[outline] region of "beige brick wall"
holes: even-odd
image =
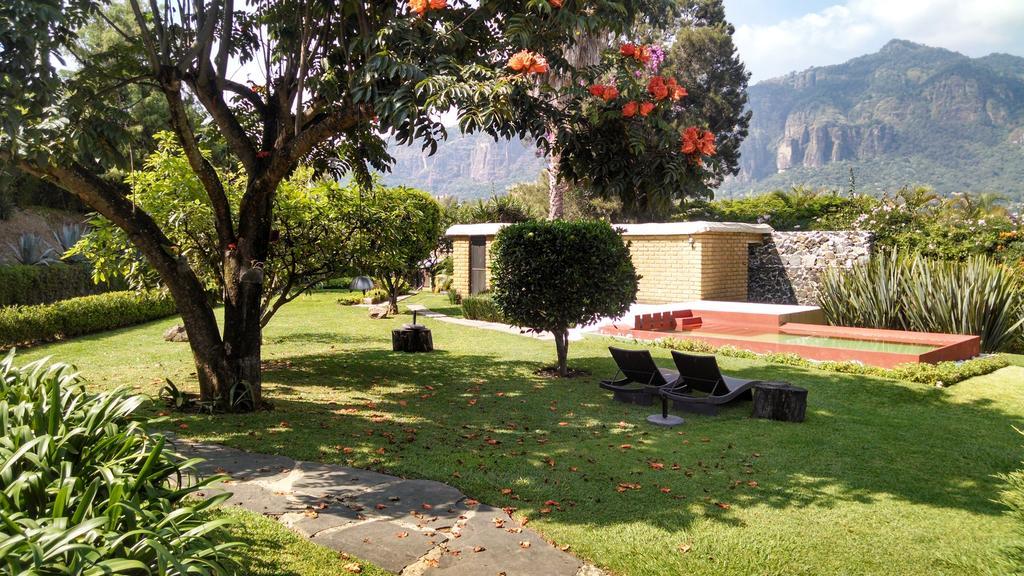
[[[466,236],[453,237],[452,257],[453,261],[453,288],[461,295],[470,295],[470,237]],[[486,275],[485,284],[489,288],[491,280],[491,250],[493,242],[493,236],[486,236]]]
[[[748,242],[761,242],[761,235],[736,233],[709,233],[690,236],[627,236],[635,269],[642,277],[639,284],[638,303],[663,303],[702,299],[715,300],[747,301]],[[461,294],[469,295],[469,268],[470,238],[465,236],[453,238],[452,256],[454,267],[453,287]],[[493,237],[487,237],[487,285],[490,285],[491,250]]]
[[[638,294],[638,303],[663,303],[702,299],[717,300],[746,301],[747,292],[747,246],[749,242],[760,242],[761,236],[757,234],[723,233],[709,233],[690,236],[629,236],[631,255],[636,269],[641,276]]]
[[[453,240],[452,257],[453,263],[453,288],[460,294],[465,295],[469,295],[469,280],[470,276],[469,269],[470,242],[468,237],[455,237]]]
[[[701,299],[708,300],[746,301],[748,284],[748,246],[750,242],[759,243],[763,240],[760,234],[726,233],[715,233],[696,236],[702,245],[701,284]]]
[[[634,266],[641,277],[639,284],[638,301],[642,303],[663,303],[684,300],[700,299],[701,279],[700,275],[702,246],[696,240],[691,244],[686,236],[629,236],[630,250]]]

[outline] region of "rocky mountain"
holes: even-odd
[[[877,52],[837,65],[813,68],[756,84],[749,89],[749,105],[753,114],[748,138],[741,147],[741,172],[717,190],[720,197],[801,185],[846,189],[852,172],[859,192],[893,191],[904,185],[927,184],[941,193],[994,191],[1013,199],[1024,200],[1024,58],[1002,53],[973,59],[959,53],[894,39]],[[449,140],[441,143],[436,154],[430,157],[417,146],[391,146],[389,150],[397,161],[391,173],[384,176],[385,183],[415,186],[439,194],[473,199],[503,192],[510,184],[535,180],[544,163],[531,144],[516,140],[496,142],[486,135],[460,135],[455,127]]]
[[[487,135],[479,134],[468,135],[460,134],[457,127],[451,127],[448,140],[440,143],[435,154],[431,156],[418,145],[408,146],[389,145],[389,152],[396,160],[391,172],[383,175],[384,182],[390,185],[405,185],[417,187],[439,196],[448,195],[463,199],[487,197],[504,192],[508,186],[520,182],[533,182],[545,165],[545,159],[539,156],[532,144],[528,145],[518,139],[496,141]]]
[[[1024,58],[1000,53],[973,59],[959,53],[894,39],[877,52],[838,65],[814,68],[756,84],[749,89],[749,105],[753,113],[749,136],[741,148],[741,174],[723,185],[720,196],[802,185],[846,188],[852,170],[859,191],[893,190],[907,184],[928,184],[943,193],[993,191],[1015,198],[1024,197]]]

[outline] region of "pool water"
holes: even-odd
[[[820,336],[799,335],[780,333],[747,334],[743,335],[720,333],[698,329],[693,331],[694,335],[725,339],[823,347],[840,349],[905,354],[918,355],[926,353],[939,348],[933,345],[850,339]]]

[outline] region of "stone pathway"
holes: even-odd
[[[205,459],[197,468],[200,474],[227,474],[231,479],[207,489],[207,495],[229,490],[233,495],[226,503],[274,517],[297,532],[330,549],[349,553],[402,576],[452,575],[457,576],[601,576],[605,573],[550,544],[529,528],[523,527],[508,512],[471,500],[455,488],[439,482],[395,477],[361,469],[291,460],[287,457],[250,453],[218,445],[198,444],[177,439],[174,446],[185,456]]]

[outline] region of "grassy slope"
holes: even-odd
[[[1024,367],[1016,366],[944,389],[723,358],[722,368],[740,376],[787,380],[810,389],[808,421],[799,425],[748,419],[749,407],[737,407],[716,418],[693,416],[681,429],[654,429],[642,421],[654,409],[616,404],[596,388],[596,379],[614,372],[602,339],[594,338],[571,346],[570,363],[595,375],[569,381],[545,380],[532,373],[554,357],[553,343],[429,320],[437,352],[410,356],[390,352],[389,331],[410,318],[369,321],[364,309],[339,307],[328,294],[303,297],[283,310],[265,333],[266,395],[276,410],[239,416],[174,416],[182,434],[247,449],[377,469],[401,475],[448,481],[484,503],[518,507],[544,535],[618,574],[960,574],[992,569],[1014,530],[998,504],[999,474],[1015,469],[1024,456],[1015,426],[1024,426]],[[24,358],[53,354],[75,363],[99,388],[125,384],[156,394],[163,377],[190,384],[191,362],[186,346],[160,340],[166,321],[26,351]],[[542,516],[537,511],[551,498],[564,508]],[[439,308],[448,305],[443,296],[416,296]],[[640,483],[641,489],[616,492],[619,483]],[[653,351],[668,366],[668,350]],[[666,464],[661,471],[649,466],[652,461]]]

